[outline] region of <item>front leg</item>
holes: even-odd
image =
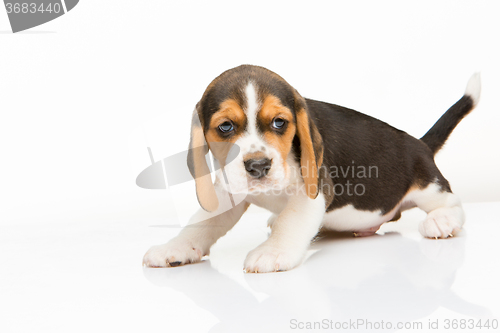
[[[317,234],[325,212],[325,202],[323,194],[321,192],[316,199],[311,199],[304,194],[299,193],[291,196],[283,211],[276,217],[272,224],[271,233],[270,237],[266,241],[250,252],[247,256],[244,264],[244,268],[247,273],[253,272],[259,273],[289,270],[299,265],[302,261],[313,237]]]
[[[184,227],[180,234],[165,244],[151,247],[145,255],[143,259],[143,265],[150,267],[172,267],[190,263],[199,262],[204,255],[208,255],[211,247],[218,239],[227,233],[237,222],[250,204],[244,201],[234,207],[226,211],[221,213],[220,209],[212,213],[209,213],[201,209],[195,214],[194,219],[203,221]]]

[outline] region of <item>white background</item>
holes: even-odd
[[[83,0],[69,13],[53,21],[22,33],[11,34],[6,12],[0,7],[0,226],[18,228],[29,225],[46,226],[55,221],[61,225],[82,228],[91,220],[129,221],[126,226],[144,233],[144,244],[159,242],[164,235],[148,236],[147,225],[175,223],[175,207],[171,192],[139,189],[135,184],[136,175],[150,164],[146,146],[151,146],[157,160],[183,150],[188,146],[190,116],[194,106],[211,80],[225,70],[243,64],[262,65],[281,75],[304,96],[349,107],[378,118],[417,137],[422,136],[447,109],[461,97],[468,79],[476,71],[481,71],[483,88],[480,104],[457,128],[436,160],[441,171],[464,202],[500,202],[499,120],[500,62],[498,4],[494,1],[318,1],[314,2],[270,1],[235,2],[195,1],[99,1]],[[4,235],[10,252],[20,250],[23,258],[10,254],[3,259],[5,264],[17,264],[30,256],[19,249],[30,242],[21,235],[19,239]],[[131,251],[137,264],[146,249],[140,244]],[[104,252],[98,255],[105,261],[112,262],[111,254]],[[40,250],[46,245],[42,238]]]
[[[448,107],[461,97],[468,79],[476,70],[482,73],[483,93],[479,107],[457,127],[446,147],[437,157],[437,163],[463,201],[491,201],[500,199],[499,153],[497,149],[500,138],[497,128],[500,118],[498,99],[500,66],[500,50],[496,42],[500,30],[495,3],[478,1],[424,2],[403,5],[398,2],[318,2],[314,4],[271,2],[237,5],[232,3],[149,1],[140,4],[124,1],[93,2],[86,0],[65,16],[22,34],[1,34],[0,109],[2,113],[0,140],[2,147],[1,200],[2,210],[36,203],[60,208],[60,202],[70,200],[83,205],[126,193],[136,197],[149,195],[135,187],[135,177],[150,161],[143,145],[143,160],[130,168],[129,139],[138,127],[165,116],[169,123],[158,124],[168,139],[172,153],[185,149],[188,143],[190,114],[209,82],[224,70],[246,63],[261,65],[278,73],[287,80],[304,96],[349,107],[374,116],[417,137],[422,136]],[[9,31],[9,25],[5,11],[0,11],[0,30]],[[153,150],[158,159],[167,156],[164,151]]]

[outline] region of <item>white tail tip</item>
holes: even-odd
[[[481,82],[480,73],[478,72],[472,75],[467,84],[467,86],[464,95],[470,96],[471,97],[473,101],[473,105],[476,106],[479,101],[480,96],[481,92]]]

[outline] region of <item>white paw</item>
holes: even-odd
[[[419,228],[420,233],[425,237],[430,238],[445,238],[453,236],[460,230],[464,223],[464,213],[461,207],[456,206],[454,207],[445,207],[436,209],[428,213],[427,217],[424,221],[420,223]]]
[[[272,245],[265,242],[250,252],[247,256],[244,263],[244,268],[247,273],[261,273],[283,271],[289,270],[299,265],[305,256],[306,251],[298,251],[295,249],[287,249]]]
[[[143,265],[150,267],[173,267],[185,264],[199,262],[204,254],[201,249],[198,248],[185,241],[181,242],[175,240],[165,244],[151,247],[144,256],[143,261]]]

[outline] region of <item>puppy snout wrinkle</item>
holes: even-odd
[[[254,178],[259,179],[267,175],[268,174],[271,167],[272,160],[271,160],[267,158],[266,158],[258,160],[254,159],[250,159],[244,162],[245,168],[249,175]]]

